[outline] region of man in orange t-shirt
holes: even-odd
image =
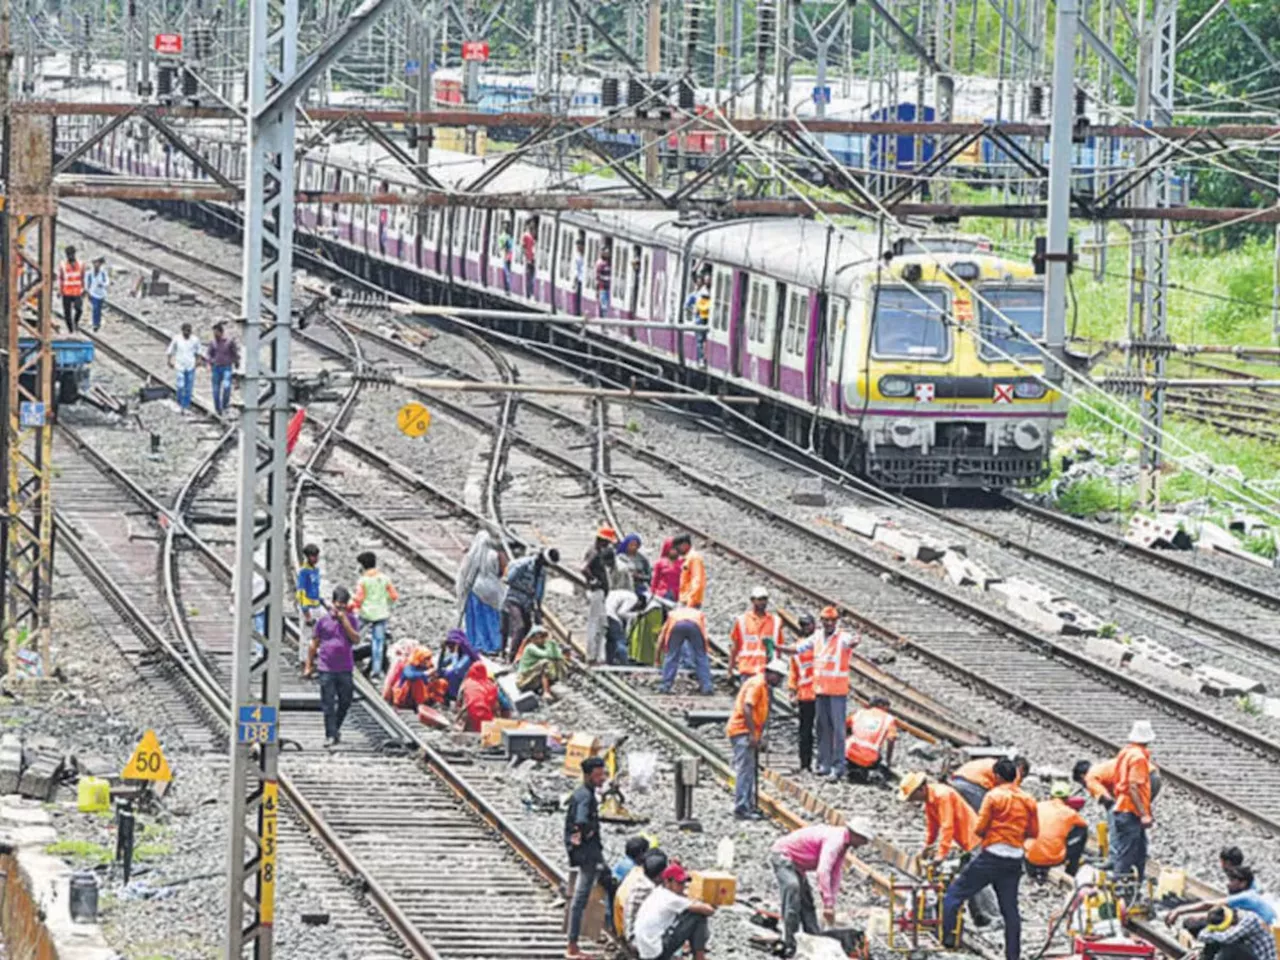
[[[787,672],[787,665],[777,658],[768,663],[763,673],[748,678],[739,689],[731,716],[726,727],[726,735],[732,744],[735,785],[734,817],[738,819],[760,820],[763,816],[756,805],[757,790],[758,754],[769,715],[771,689],[779,685]]]
[[[1144,877],[1147,854],[1147,832],[1153,824],[1152,805],[1150,744],[1154,741],[1154,732],[1149,721],[1140,720],[1134,722],[1125,747],[1118,753],[1115,761],[1114,814],[1114,835],[1111,841],[1113,876],[1118,879],[1131,877],[1135,870],[1139,884]]]
[[[1034,840],[1039,834],[1038,810],[1035,799],[1017,786],[1018,768],[1011,758],[999,758],[992,769],[997,783],[984,797],[975,829],[982,846],[981,852],[969,862],[948,887],[943,901],[943,943],[949,950],[958,948],[957,924],[959,908],[986,887],[994,887],[1004,924],[1006,960],[1020,960],[1021,922],[1018,901],[1018,891],[1023,869],[1024,846],[1027,840]]]

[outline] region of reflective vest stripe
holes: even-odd
[[[740,676],[753,675],[763,671],[767,662],[767,653],[764,642],[766,635],[773,640],[776,651],[780,634],[780,623],[774,615],[768,614],[764,625],[765,629],[759,633],[752,633],[748,627],[747,614],[742,614],[737,619],[736,624],[742,643],[737,659],[737,668]]]
[[[814,695],[814,644],[810,641],[797,646],[795,658],[797,663],[797,694],[800,699],[811,699]]]

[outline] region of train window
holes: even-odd
[[[483,211],[476,209],[471,211],[470,240],[469,249],[474,252],[480,251],[483,243],[483,232],[484,216]]]
[[[752,278],[750,282],[750,289],[748,303],[748,340],[763,344],[769,337],[769,319],[771,304],[769,281]]]
[[[642,254],[640,268],[639,295],[638,311],[647,312],[649,307],[651,282],[651,252],[646,249]]]
[[[809,299],[808,294],[794,289],[790,291],[786,326],[784,330],[784,350],[793,355],[803,355],[807,329]]]
[[[711,321],[713,330],[728,331],[732,304],[732,272],[718,267],[714,274],[714,280],[712,294],[712,312]]]
[[[599,249],[600,243],[599,238],[593,236],[589,236],[585,245],[586,254],[585,259],[584,274],[590,277],[594,277],[594,268],[599,256]]]
[[[835,363],[845,320],[848,303],[845,299],[832,297],[828,303],[827,332],[827,363]]]
[[[543,219],[539,224],[539,234],[537,238],[537,263],[549,266],[556,223],[550,219]]]
[[[574,269],[576,252],[575,244],[576,238],[575,232],[571,230],[566,230],[560,244],[560,260],[559,275],[563,281],[577,283]]]
[[[918,359],[945,359],[950,351],[950,335],[946,326],[947,296],[945,291],[939,290],[880,287],[876,291],[873,318],[873,353],[879,357],[896,357]]]
[[[628,277],[630,272],[631,250],[629,244],[615,243],[613,250],[612,265],[611,301],[621,308],[625,308],[630,290]]]
[[[1040,352],[1036,344],[1025,338],[1041,339],[1044,332],[1044,293],[1042,288],[982,288],[978,291],[983,301],[978,303],[982,339],[981,356],[987,359],[1001,359],[1004,353],[1013,356],[1038,356]]]

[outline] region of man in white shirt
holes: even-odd
[[[101,325],[102,309],[109,288],[109,275],[103,255],[94,258],[92,265],[86,276],[87,291],[91,306],[92,330],[98,331]]]
[[[692,952],[693,960],[705,960],[709,938],[708,918],[716,912],[713,906],[683,896],[691,877],[679,863],[672,863],[661,874],[662,884],[650,893],[640,907],[635,920],[635,945],[641,960],[670,960],[681,952],[686,943]]]
[[[635,926],[637,914],[645,901],[661,882],[661,877],[668,865],[668,858],[661,850],[651,850],[642,859],[639,871],[633,877],[629,876],[620,888],[619,895],[622,899],[622,930],[627,944],[635,948]]]
[[[176,372],[176,391],[178,405],[183,412],[189,409],[193,394],[196,368],[199,360],[201,349],[201,341],[193,335],[192,326],[189,322],[181,324],[181,333],[173,338],[166,351],[169,364]]]

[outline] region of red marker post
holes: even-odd
[[[465,61],[478,61],[483,62],[488,60],[489,56],[489,44],[485,41],[467,41],[462,44],[462,59]]]

